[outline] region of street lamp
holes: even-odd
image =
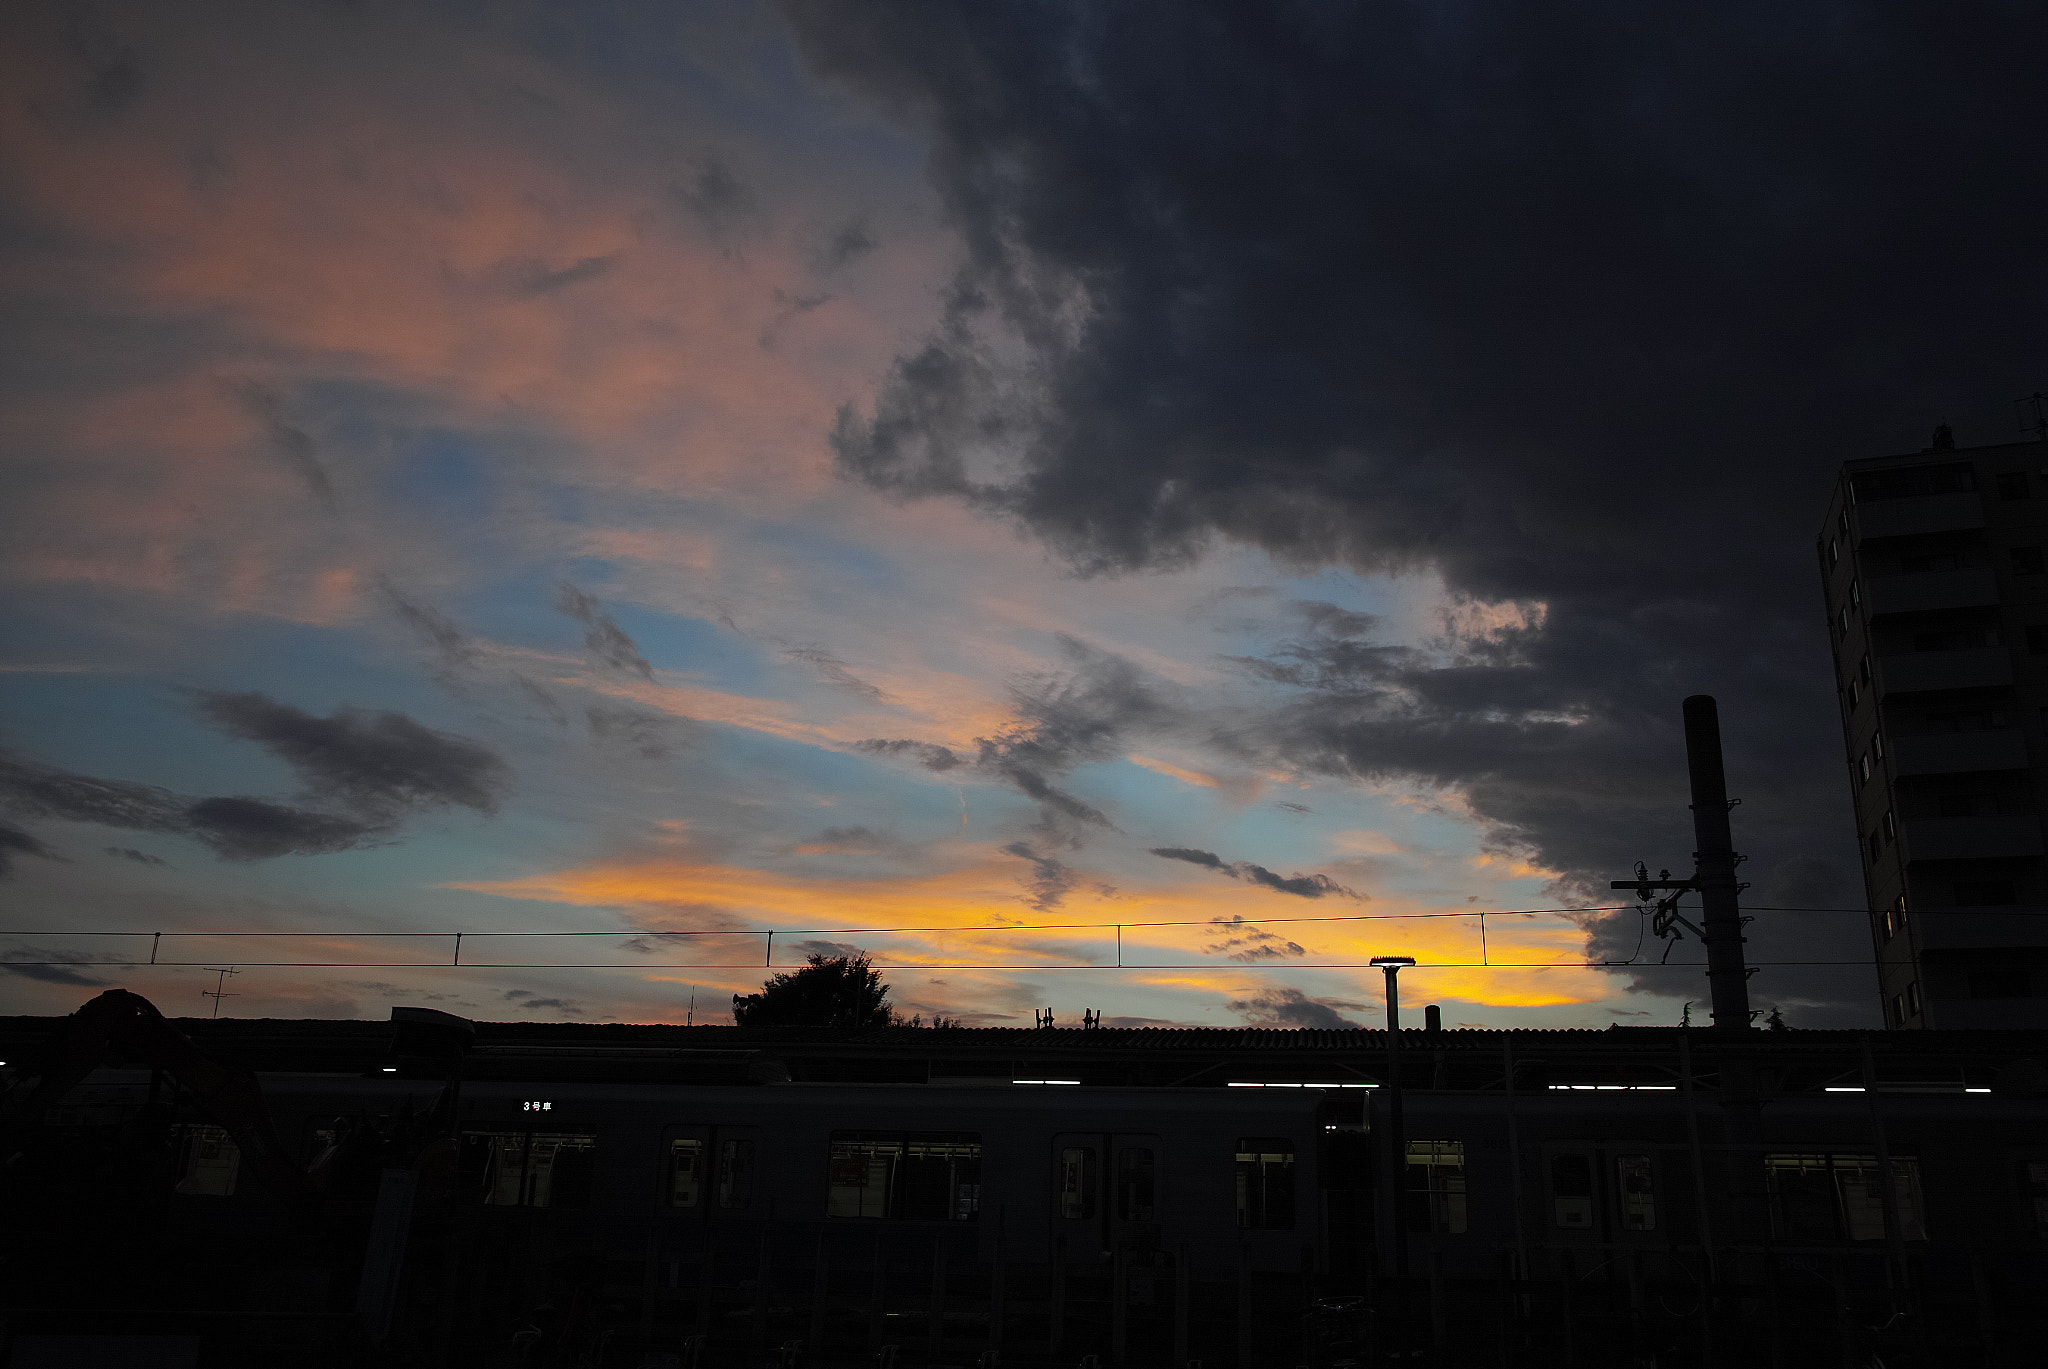
[[[1388,1100],[1388,1128],[1384,1165],[1386,1205],[1395,1270],[1405,1310],[1408,1267],[1405,1221],[1402,1200],[1406,1165],[1398,986],[1398,971],[1416,964],[1412,956],[1375,956],[1369,964],[1384,971],[1388,1028],[1387,1075]]]

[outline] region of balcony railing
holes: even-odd
[[[1877,662],[1878,682],[1884,694],[2004,686],[2014,683],[2010,653],[2002,646],[1913,653],[1882,657]]]
[[[2016,729],[1914,735],[1893,738],[1895,772],[1904,776],[2026,769],[2029,763],[2024,734]]]
[[[1889,614],[1948,610],[1997,604],[1999,596],[1995,575],[1989,567],[1967,567],[1962,569],[1876,577],[1868,582],[1869,607],[1873,616]]]
[[[1852,525],[1857,544],[1869,539],[1981,528],[1986,521],[1980,494],[1969,491],[1886,500],[1859,505],[1852,511]]]
[[[2042,828],[2037,814],[1982,815],[1966,817],[1911,819],[1902,824],[1905,849],[1908,860],[1943,860],[2012,858],[2039,855],[2044,851]]]

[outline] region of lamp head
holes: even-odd
[[[1378,956],[1372,958],[1369,963],[1371,967],[1384,968],[1391,968],[1412,967],[1417,963],[1413,957],[1403,956]]]

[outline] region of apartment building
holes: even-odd
[[[1944,427],[1931,447],[1916,454],[1851,461],[1842,468],[1818,542],[1846,752],[1887,1027],[1950,1029],[2048,1026],[2048,866],[2044,866],[2043,812],[2048,810],[2048,444],[2039,440],[1958,450]]]

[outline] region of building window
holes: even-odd
[[[468,1191],[487,1206],[587,1208],[591,1203],[596,1137],[585,1133],[507,1129],[465,1131],[461,1138],[461,1170]]]
[[[1839,538],[1830,538],[1828,545],[1828,562],[1830,567],[1834,566],[1839,560]]]
[[[1059,1197],[1061,1218],[1072,1220],[1086,1220],[1095,1218],[1097,1207],[1096,1151],[1091,1147],[1066,1147],[1061,1150],[1059,1164]]]
[[[1905,991],[1905,1007],[1908,1016],[1919,1016],[1922,1010],[1921,993],[1916,980],[1908,984]]]
[[[1652,1158],[1647,1155],[1621,1155],[1616,1160],[1617,1191],[1620,1197],[1622,1228],[1632,1231],[1650,1231],[1656,1228],[1655,1180]]]
[[[1554,1224],[1562,1228],[1588,1230],[1593,1226],[1593,1170],[1591,1158],[1584,1153],[1565,1152],[1552,1156],[1550,1164],[1550,1179]]]
[[[1860,578],[1852,578],[1850,586],[1850,603],[1852,607],[1859,609],[1861,605],[1860,590]]]
[[[179,1139],[179,1178],[174,1187],[176,1193],[214,1196],[231,1196],[235,1191],[240,1156],[239,1148],[224,1128],[208,1124],[182,1124]]]
[[[1866,1153],[1833,1153],[1829,1154],[1766,1154],[1765,1159],[1772,1206],[1773,1234],[1780,1239],[1799,1241],[1827,1240],[1880,1241],[1885,1238],[1881,1174],[1876,1157]],[[1892,1157],[1892,1187],[1901,1239],[1926,1240],[1916,1157]]]
[[[1881,819],[1881,829],[1886,845],[1896,841],[1897,835],[1896,825],[1892,810],[1887,809]]]
[[[1869,859],[1874,864],[1880,860],[1882,853],[1882,843],[1880,833],[1873,829],[1868,838]]]
[[[2024,471],[2000,472],[1996,477],[1996,487],[1997,497],[2002,501],[2026,500],[2030,498],[2028,476]]]
[[[1873,683],[1873,674],[1870,656],[1866,652],[1861,658],[1858,671],[1858,680],[1863,687],[1867,688]]]
[[[1236,1196],[1239,1228],[1246,1229],[1291,1229],[1294,1224],[1294,1152],[1291,1140],[1274,1137],[1239,1137],[1235,1157]]]
[[[2009,880],[1991,880],[1987,881],[1958,881],[1953,885],[1954,902],[1961,907],[2014,905],[2018,900],[2016,883]]]
[[[1412,1140],[1407,1142],[1405,1218],[1409,1231],[1462,1235],[1467,1229],[1467,1204],[1464,1150],[1462,1140]]]
[[[2039,546],[2014,547],[2009,551],[2011,573],[2017,576],[2041,575],[2048,570],[2048,566],[2044,566],[2043,548]]]
[[[1890,1001],[1890,1025],[1895,1028],[1904,1027],[1906,1014],[1905,1000],[1903,994],[1894,994]]]
[[[1872,773],[1872,766],[1870,754],[1867,750],[1859,758],[1857,766],[1861,782],[1868,782]]]
[[[2010,999],[2031,997],[2028,973],[2024,970],[1985,970],[1969,972],[1967,979],[1970,997],[1974,999]]]
[[[1845,639],[1849,632],[1848,609],[1844,606],[1838,610],[1837,621],[1839,635]]]
[[[1156,1205],[1155,1160],[1153,1149],[1146,1147],[1124,1147],[1119,1150],[1116,1195],[1116,1214],[1119,1220],[1133,1222],[1150,1222],[1155,1219]]]
[[[1872,733],[1871,749],[1873,757],[1878,761],[1882,761],[1885,754],[1881,729]]]
[[[933,1221],[970,1221],[979,1217],[981,1144],[977,1133],[892,1133],[848,1131],[832,1133],[827,1217]]]

